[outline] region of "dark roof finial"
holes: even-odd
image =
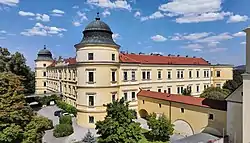
[[[44,49],[46,49],[46,45],[44,45]]]
[[[100,20],[99,12],[97,12],[97,15],[96,20]]]

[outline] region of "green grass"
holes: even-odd
[[[141,131],[143,135],[143,138],[137,143],[170,143],[167,141],[168,142],[156,141],[150,141],[146,138],[148,130],[144,129],[141,129]]]

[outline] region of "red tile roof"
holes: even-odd
[[[227,109],[227,102],[225,101],[218,100],[214,100],[203,98],[188,96],[173,94],[172,94],[157,92],[142,90],[140,90],[137,94],[137,96],[141,96],[146,97],[157,99],[164,100],[168,101],[181,103],[191,105],[203,107],[215,109],[222,110],[226,111]]]
[[[175,65],[209,65],[209,63],[205,60],[203,58],[185,57],[166,56],[154,55],[144,55],[132,54],[128,54],[120,53],[119,58],[120,56],[120,61],[123,63],[130,63],[147,64],[158,64]]]
[[[76,60],[76,58],[71,58],[71,57],[67,59],[64,59],[64,62],[69,65],[72,65],[77,63]],[[49,67],[54,67],[57,63],[56,59],[55,61],[54,59],[52,63]]]

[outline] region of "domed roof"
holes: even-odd
[[[44,44],[44,48],[38,52],[38,55],[36,61],[40,61],[38,60],[42,61],[43,59],[43,61],[54,60],[52,58],[52,54],[48,49],[47,50],[45,45]]]
[[[101,21],[99,17],[96,18],[96,19],[87,25],[84,31],[87,31],[92,30],[90,31],[95,30],[100,30],[98,31],[102,30],[111,32],[111,29],[110,28],[105,22]]]

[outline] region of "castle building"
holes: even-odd
[[[41,94],[53,92],[58,92],[62,94],[64,101],[76,107],[78,111],[77,117],[77,121],[79,125],[87,127],[95,127],[95,122],[99,120],[103,120],[106,114],[106,109],[103,105],[123,97],[130,102],[130,108],[137,110],[138,104],[136,96],[140,88],[144,90],[148,90],[172,94],[181,94],[185,88],[189,88],[192,92],[192,96],[198,96],[208,87],[213,86],[222,87],[226,81],[232,79],[232,65],[212,65],[202,58],[167,55],[167,56],[151,54],[152,55],[128,53],[119,51],[120,47],[112,38],[113,33],[108,25],[102,21],[98,17],[88,25],[83,32],[83,37],[81,42],[75,45],[76,51],[76,57],[65,59],[61,58],[53,61],[51,52],[45,48],[39,51],[36,61],[36,93]]]

